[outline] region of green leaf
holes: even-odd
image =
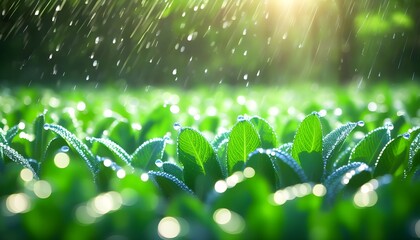
[[[229,140],[230,139],[223,139],[225,140],[221,142],[216,150],[217,157],[217,161],[218,161],[221,168],[221,170],[223,178],[227,178],[228,177],[228,173],[227,154],[227,148]]]
[[[19,125],[16,125],[12,127],[8,130],[7,131],[5,135],[6,141],[10,144],[15,136],[18,134],[21,129],[20,130]]]
[[[0,143],[0,147],[5,155],[13,161],[21,165],[26,168],[30,169],[33,173],[35,178],[38,179],[38,177],[37,173],[28,160],[15,150],[9,146],[6,145],[2,143]]]
[[[174,176],[165,172],[149,171],[148,174],[161,190],[164,195],[168,198],[174,197],[174,196],[185,193],[189,194],[194,195],[193,191],[183,182]]]
[[[165,172],[174,176],[180,180],[183,181],[184,179],[183,174],[183,170],[181,167],[174,163],[170,162],[163,162],[162,166],[162,170]]]
[[[216,135],[215,137],[211,143],[211,144],[215,149],[219,148],[220,144],[226,140],[230,138],[229,137],[230,131],[225,131],[223,132],[222,132]]]
[[[40,114],[35,120],[33,125],[34,141],[30,144],[32,144],[32,158],[33,158],[39,161],[42,161],[46,143],[46,131],[44,130],[45,118],[46,111],[43,112],[45,113]]]
[[[374,177],[381,176],[387,174],[402,175],[404,170],[408,165],[409,155],[409,151],[410,143],[407,138],[402,135],[400,135],[387,143],[380,154],[375,164],[374,173]]]
[[[320,120],[318,114],[312,113],[305,118],[301,123],[298,129],[293,142],[292,151],[292,156],[302,167],[306,175],[310,181],[320,182],[323,173],[324,165],[322,159],[322,128]]]
[[[245,120],[241,120],[236,123],[232,129],[229,137],[229,141],[227,147],[227,154],[228,174],[232,174],[235,170],[241,170],[247,159],[249,154],[254,151],[261,146],[261,141],[257,131],[254,127],[249,121]]]
[[[332,174],[328,176],[324,183],[325,187],[327,188],[326,203],[327,205],[331,205],[337,197],[340,192],[346,187],[353,192],[355,191],[362,185],[371,179],[372,169],[366,164],[362,162],[352,162],[335,170]]]
[[[374,166],[378,157],[380,153],[387,143],[391,140],[390,131],[387,127],[380,127],[370,132],[361,140],[357,144],[354,148],[349,158],[350,162],[363,162],[367,164],[372,167]]]
[[[417,168],[420,164],[420,134],[418,134],[413,140],[410,146],[409,151],[409,158],[408,175],[412,176],[417,169]]]
[[[0,143],[2,143],[8,145],[8,142],[5,136],[5,134],[3,130],[4,129],[0,129]]]
[[[155,138],[145,142],[136,149],[131,156],[131,164],[133,167],[140,168],[146,170],[150,170],[154,168],[155,161],[163,158],[164,151],[166,144],[166,142],[164,138]]]
[[[86,140],[92,143],[96,142],[101,144],[105,146],[107,148],[113,153],[121,159],[125,165],[129,165],[131,162],[131,156],[120,146],[116,143],[109,139],[103,138],[88,137]]]
[[[179,161],[183,164],[184,168],[184,176],[185,182],[188,186],[194,190],[197,190],[198,186],[198,180],[199,176],[206,176],[210,178],[213,183],[222,178],[221,170],[219,164],[216,159],[215,151],[209,142],[205,138],[202,134],[195,130],[191,128],[182,128],[179,134],[178,139],[178,147]]]
[[[94,176],[95,176],[98,171],[98,164],[95,157],[85,144],[79,140],[76,136],[63,127],[59,125],[53,124],[45,124],[44,127],[45,130],[50,130],[52,131],[64,139],[80,156],[86,163]]]
[[[284,152],[273,149],[265,150],[260,148],[255,151],[251,153],[246,163],[246,167],[251,167],[255,170],[255,174],[260,176],[268,181],[273,188],[273,190],[308,181],[306,176],[302,169],[292,157],[288,154]]]
[[[331,132],[326,135],[323,139],[322,144],[323,142],[323,161],[325,166],[326,174],[329,174],[333,169],[334,158],[339,152],[345,140],[351,132],[357,125],[357,123],[354,123],[350,122],[337,128]]]
[[[292,149],[293,143],[291,142],[287,142],[289,143],[285,143],[278,147],[277,150],[288,154],[291,155],[292,153]]]
[[[269,156],[266,152],[266,151],[261,148],[260,148],[251,153],[250,154],[245,164],[245,167],[250,167],[254,169],[255,171],[255,175],[260,176],[266,179],[270,186],[272,186],[272,191],[276,190],[277,184],[277,173],[274,168],[271,160]]]
[[[299,164],[287,153],[282,151],[276,150],[272,150],[269,155],[275,170],[276,170],[279,181],[278,188],[282,188],[296,184],[304,182],[308,182],[308,178]]]
[[[108,138],[113,140],[113,141],[117,142],[122,146],[124,146],[125,151],[130,152],[134,150],[137,145],[136,144],[136,140],[134,136],[132,127],[131,126],[128,121],[124,119],[125,120],[115,120],[111,125],[109,128],[109,134]]]
[[[259,134],[261,142],[261,147],[265,149],[269,149],[274,148],[277,146],[277,137],[271,125],[265,120],[260,117],[256,116],[251,117],[249,120],[253,125]]]

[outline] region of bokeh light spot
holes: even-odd
[[[34,183],[33,190],[36,196],[43,199],[47,198],[51,195],[52,191],[51,185],[46,181],[42,180],[41,180]]]
[[[17,194],[12,194],[6,198],[6,207],[9,212],[14,213],[23,213],[28,211],[30,207],[30,202],[29,198],[26,194],[22,193],[15,193]]]
[[[21,179],[26,182],[28,182],[32,181],[34,176],[32,171],[27,168],[25,168],[21,170],[20,175]]]
[[[165,217],[159,222],[158,227],[158,233],[161,237],[169,239],[176,238],[181,232],[181,226],[179,222],[176,218],[172,217]]]
[[[313,187],[312,191],[315,196],[321,197],[325,195],[327,191],[326,187],[324,185],[320,184],[317,184]]]
[[[54,158],[54,164],[59,168],[65,168],[69,165],[70,161],[69,155],[63,152],[60,152],[56,154]]]

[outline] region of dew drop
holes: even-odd
[[[50,130],[50,125],[48,124],[44,124],[43,128],[44,126],[44,130]]]
[[[241,121],[245,120],[245,117],[243,115],[239,115],[237,118],[237,121]]]
[[[160,168],[163,166],[163,163],[161,159],[157,159],[155,162],[155,165]]]
[[[403,135],[403,139],[404,138],[408,140],[410,137],[410,133],[404,133]]]
[[[313,111],[312,114],[317,116],[320,117],[320,113],[316,111]]]
[[[385,123],[385,127],[389,130],[393,130],[394,129],[394,125],[392,123],[388,122],[389,123]]]
[[[358,126],[363,127],[365,124],[365,122],[363,121],[358,121],[357,124]]]
[[[175,122],[173,125],[173,128],[177,131],[181,130],[182,127],[180,123],[179,122]]]
[[[69,151],[69,147],[67,146],[62,146],[60,149],[61,152],[68,152]]]

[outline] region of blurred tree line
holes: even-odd
[[[345,82],[364,79],[369,81],[411,79],[418,79],[418,64],[420,60],[420,1],[398,0],[294,0],[167,0],[163,1],[129,0],[108,1],[104,0],[58,0],[44,1],[2,0],[0,4],[0,81],[26,84],[44,82],[59,84],[63,82],[96,82],[105,83],[120,80],[135,84],[180,84],[186,86],[211,83],[248,84],[274,84],[299,80],[315,80],[323,82],[338,81]]]

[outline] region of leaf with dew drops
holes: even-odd
[[[289,143],[285,143],[279,146],[276,150],[284,152],[290,155],[291,155],[292,151],[292,149],[293,143],[291,142],[287,142]]]
[[[395,138],[389,141],[385,146],[381,152],[375,164],[374,173],[374,177],[381,176],[387,174],[392,174],[397,176],[403,174],[405,169],[408,167],[409,155],[409,151],[410,143],[408,139],[403,136],[405,135],[400,135]]]
[[[319,116],[317,113],[313,113],[307,116],[306,116],[299,126],[293,141],[292,152],[292,156],[301,166],[309,180],[316,182],[320,182],[323,173],[324,165],[322,159],[322,128]]]
[[[385,127],[380,127],[366,134],[364,138],[358,142],[352,151],[349,160],[351,162],[363,162],[367,164],[372,167],[376,164],[376,161],[382,150],[385,146],[391,139],[390,130],[388,127],[384,126]]]
[[[180,180],[183,181],[184,179],[183,170],[181,167],[174,163],[170,162],[163,162],[162,165],[162,170],[165,172],[170,174],[174,176]]]
[[[94,176],[95,176],[98,171],[98,163],[95,157],[85,144],[78,139],[75,135],[70,132],[65,128],[59,125],[53,124],[45,124],[44,126],[45,130],[49,130],[52,131],[64,139],[80,156],[86,163]]]
[[[326,205],[330,206],[334,201],[337,197],[340,192],[346,187],[354,191],[372,178],[372,170],[366,163],[360,162],[352,162],[335,170],[333,173],[328,176],[324,182],[324,184],[327,189],[326,201]]]
[[[37,173],[30,163],[28,159],[27,159],[15,150],[9,146],[4,144],[5,143],[0,143],[0,147],[5,155],[13,161],[32,171],[32,174],[33,172],[35,178],[38,179],[38,175]]]
[[[230,134],[228,143],[227,148],[227,157],[228,173],[231,174],[237,170],[242,170],[243,166],[245,163],[250,153],[254,151],[261,146],[261,141],[257,131],[252,124],[252,123],[245,119],[243,120],[239,120],[233,127]]]
[[[162,159],[163,157],[164,152],[166,144],[166,140],[163,138],[155,138],[147,141],[142,144],[132,153],[131,158],[131,165],[136,168],[140,168],[146,170],[150,170],[155,169],[153,165],[157,159]]]
[[[407,174],[408,176],[412,176],[418,168],[418,167],[420,164],[420,134],[418,134],[413,140],[410,145],[409,152],[409,164]]]
[[[227,148],[229,140],[228,138],[222,141],[216,149],[217,159],[221,168],[221,170],[223,178],[227,178],[228,176],[228,172],[227,153]]]
[[[7,130],[5,136],[7,143],[9,143],[10,144],[14,137],[18,134],[21,129],[20,124],[18,124],[14,126]]]
[[[4,133],[3,129],[0,128],[0,143],[6,144],[7,145],[8,144],[7,140],[5,136],[5,131]]]
[[[299,183],[306,182],[309,180],[301,166],[293,159],[291,155],[285,152],[275,149],[273,149],[269,154],[271,160],[274,168],[276,170],[279,180],[278,187],[281,188]]]
[[[165,172],[155,171],[149,171],[148,174],[151,179],[156,183],[166,197],[170,198],[180,194],[187,193],[193,195],[194,195],[193,191],[183,182],[174,176]]]
[[[191,128],[182,128],[179,134],[178,139],[178,147],[179,161],[183,164],[184,168],[184,176],[185,182],[188,186],[194,190],[199,186],[195,185],[198,183],[197,180],[200,176],[205,176],[210,179],[213,183],[222,178],[222,175],[220,166],[216,159],[216,155],[214,150],[210,143],[205,138],[201,133]]]
[[[216,149],[219,148],[220,144],[226,140],[230,138],[229,137],[230,131],[226,131],[222,132],[218,134],[214,137],[213,141],[211,141],[211,145]]]
[[[33,152],[32,155],[33,158],[39,161],[43,161],[43,151],[45,150],[46,144],[46,140],[47,136],[45,129],[44,130],[45,118],[46,110],[41,114],[37,116],[33,124],[34,141],[31,143]]]
[[[131,156],[120,146],[116,143],[109,139],[103,138],[88,137],[86,140],[92,143],[96,142],[101,144],[103,145],[107,148],[113,153],[121,159],[124,163],[124,164],[129,165],[131,161]]]
[[[339,153],[341,147],[342,147],[343,143],[348,136],[358,124],[356,123],[350,122],[337,128],[329,133],[324,137],[322,142],[323,146],[323,158],[325,172],[323,173],[327,175],[333,170],[333,165],[335,156]]]
[[[249,119],[249,120],[253,125],[259,134],[261,141],[261,147],[265,149],[269,149],[274,148],[277,146],[277,137],[275,132],[273,128],[267,121],[262,118],[258,116],[254,116]]]

